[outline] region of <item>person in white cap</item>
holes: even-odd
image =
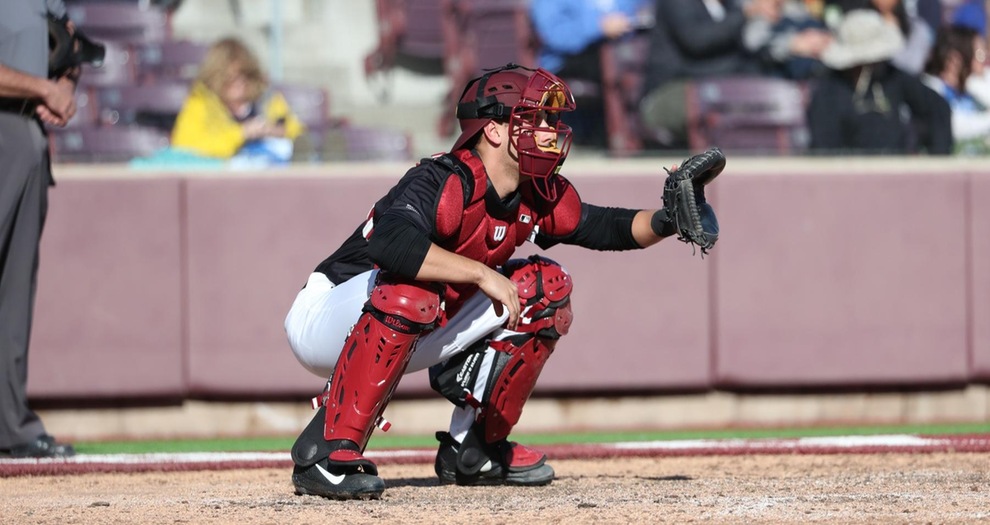
[[[942,155],[952,154],[951,110],[945,100],[916,77],[895,68],[889,61],[904,46],[904,39],[897,27],[887,22],[876,11],[863,9],[848,12],[837,27],[834,41],[823,51],[821,59],[829,71],[814,82],[807,113],[810,133],[810,149],[817,153],[893,154],[924,153]]]

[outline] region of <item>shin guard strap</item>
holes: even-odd
[[[341,448],[330,453],[328,457],[329,463],[333,465],[355,469],[360,468],[365,474],[378,475],[377,466],[371,461],[367,459],[358,451],[352,450],[348,448]]]
[[[332,449],[329,442],[325,441],[324,434],[326,408],[321,406],[313,418],[296,440],[291,449],[291,458],[295,464],[304,467],[311,466],[330,454]]]

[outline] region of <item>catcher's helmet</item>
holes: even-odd
[[[490,120],[508,122],[511,140],[519,156],[519,170],[522,175],[530,176],[538,193],[546,199],[556,199],[556,188],[552,181],[568,153],[572,139],[571,129],[560,120],[560,112],[574,110],[575,104],[572,93],[562,80],[542,68],[534,70],[510,63],[503,67],[486,70],[485,74],[468,82],[459,100],[456,110],[462,132],[454,144],[453,150],[461,149],[478,134]],[[547,145],[539,145],[535,132],[554,133],[555,139]]]

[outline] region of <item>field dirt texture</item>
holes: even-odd
[[[552,461],[558,476],[550,486],[537,488],[440,486],[430,465],[384,465],[379,469],[388,487],[381,500],[344,502],[294,494],[288,469],[270,469],[0,477],[0,522],[7,524],[219,524],[402,523],[478,524],[603,523],[797,523],[906,524],[990,522],[990,453],[928,453],[910,454],[740,455]]]

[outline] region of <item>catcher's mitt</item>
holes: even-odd
[[[668,175],[664,184],[663,200],[668,219],[672,222],[679,240],[696,246],[701,249],[702,256],[712,249],[718,238],[718,223],[713,210],[706,202],[704,194],[704,187],[718,176],[725,167],[726,160],[724,155],[716,146],[705,152],[687,159],[678,167],[672,170],[665,169]]]

